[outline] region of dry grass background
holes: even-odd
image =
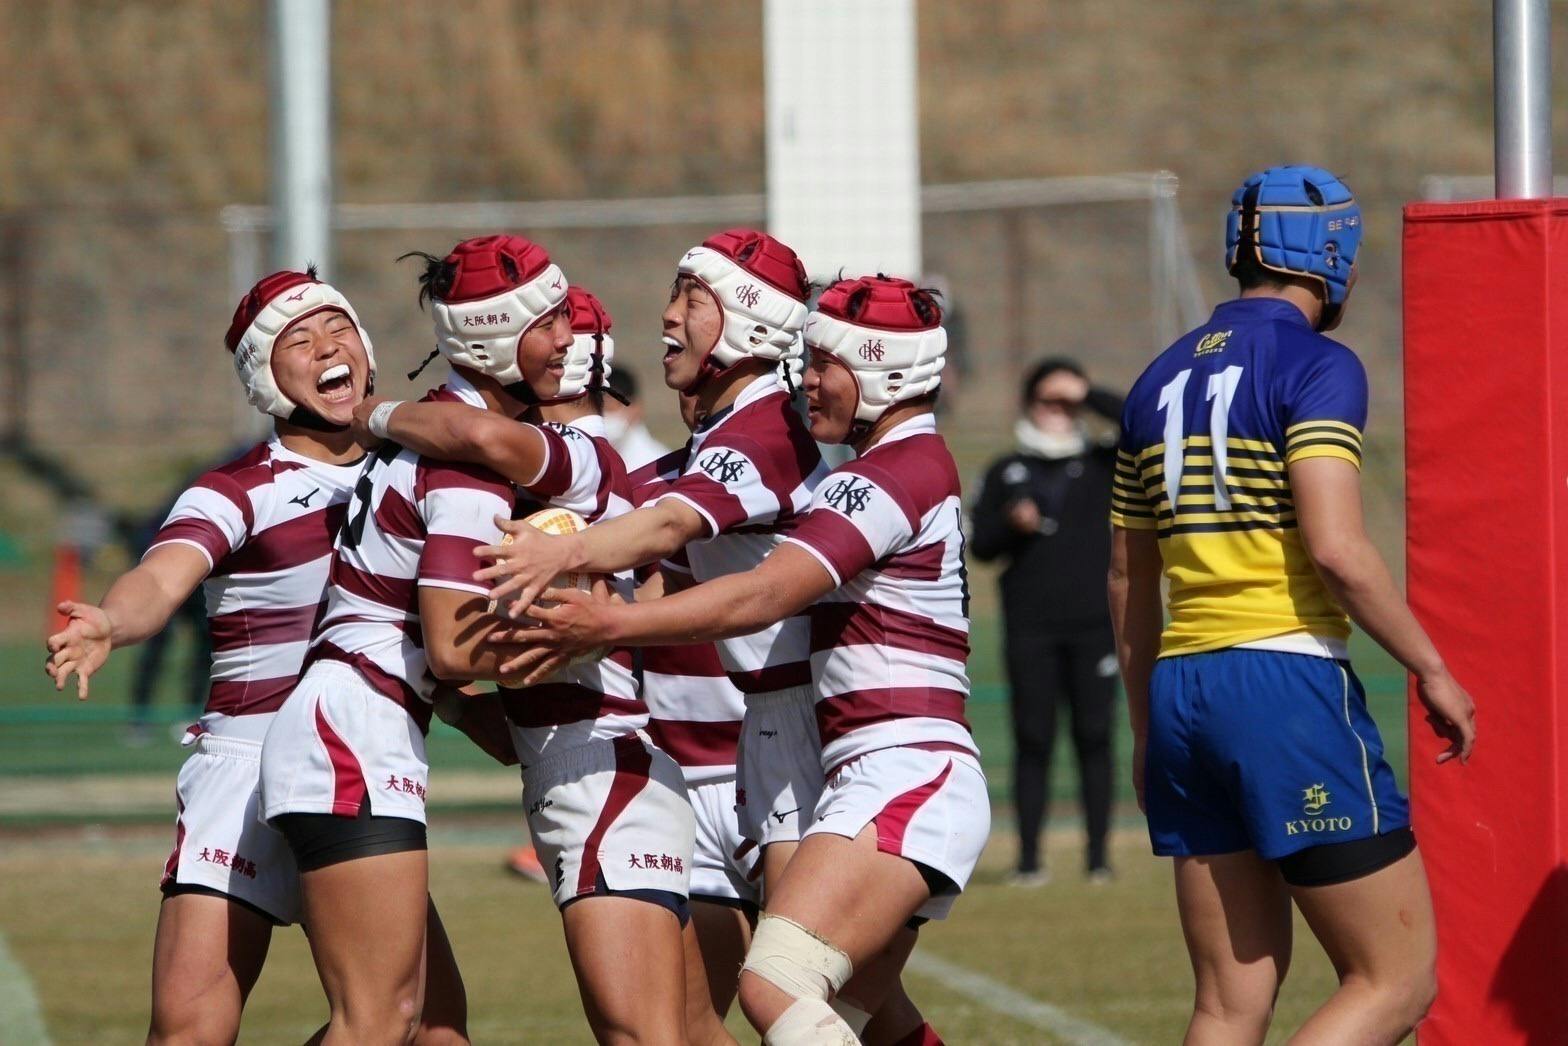
[[[1398,549],[1400,520],[1399,209],[1429,172],[1485,173],[1490,164],[1489,6],[1466,0],[920,0],[920,143],[927,182],[1170,169],[1182,177],[1181,206],[1208,297],[1224,296],[1218,242],[1226,194],[1246,171],[1279,161],[1315,161],[1344,173],[1370,215],[1356,302],[1342,334],[1366,359],[1375,387],[1369,494],[1387,548]],[[20,278],[0,288],[24,312],[0,326],[0,337],[22,346],[27,367],[25,429],[87,471],[118,505],[152,506],[179,472],[226,446],[238,393],[219,341],[231,308],[220,206],[267,200],[265,3],[128,0],[0,1],[0,236],[25,259]],[[337,198],[346,201],[525,199],[752,191],[764,188],[760,1],[629,0],[341,0],[333,5]],[[974,366],[948,426],[968,472],[1007,443],[1017,372],[1043,351],[1080,353],[1111,384],[1129,381],[1150,352],[1143,211],[1129,206],[1027,216],[1029,344],[1010,344],[1000,308],[1002,216],[930,219],[926,231],[928,266],[948,273],[969,315]],[[656,384],[653,338],[669,263],[704,229],[677,226],[625,235],[546,235],[569,273],[598,289],[616,315],[622,352],[651,351],[642,373]],[[358,300],[376,335],[391,390],[429,339],[404,274],[389,259],[408,247],[444,248],[439,236],[345,235],[333,278]],[[48,538],[47,500],[24,492],[0,507],[0,525],[38,553]],[[675,437],[673,412],[655,396],[656,429]],[[0,405],[0,428],[18,422]]]

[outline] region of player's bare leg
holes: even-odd
[[[1413,852],[1388,867],[1350,882],[1314,887],[1291,887],[1291,892],[1308,923],[1329,956],[1339,976],[1340,987],[1289,1041],[1296,1044],[1391,1043],[1400,1042],[1426,1013],[1435,996],[1436,931],[1428,886],[1419,852]]]
[[[1291,899],[1276,866],[1250,850],[1222,855],[1176,858],[1174,864],[1178,907],[1195,979],[1194,1011],[1183,1042],[1189,1046],[1222,1046],[1262,1043],[1270,1022],[1278,990],[1288,971],[1292,942]]]
[[[862,1034],[862,1042],[868,1046],[898,1046],[918,1039],[911,1038],[928,1027],[924,1018],[899,982],[878,1008]]]
[[[875,970],[874,959],[888,949],[913,915],[930,899],[930,889],[913,862],[878,850],[875,822],[871,823],[854,839],[828,834],[813,835],[802,843],[789,860],[789,871],[780,880],[767,905],[767,913],[785,917],[846,955],[853,968]],[[742,971],[739,994],[742,1007],[753,1026],[765,1033],[796,1000],[771,982],[751,972]],[[881,1004],[877,986],[868,978],[859,989],[872,1010]],[[897,981],[897,969],[883,978],[880,991],[885,994]]]
[[[185,892],[165,898],[161,904],[154,947],[151,1017],[147,1042],[152,1046],[182,1043],[234,1042],[238,1036],[243,1007],[260,974],[270,945],[272,924],[258,913],[220,896]]]
[[[422,1008],[428,900],[426,851],[418,850],[350,860],[303,873],[301,878],[304,919],[315,963],[329,1002],[330,1023],[319,1041],[327,1046],[376,1046],[411,1042],[419,1027]]]
[[[744,911],[730,905],[694,900],[690,904],[691,918],[682,935],[685,958],[686,1024],[688,1040],[694,1044],[727,1044],[735,1041],[722,1025],[738,989],[739,971],[749,944],[751,927]]]
[[[786,867],[801,844],[796,841],[775,841],[764,846],[761,858],[764,907],[767,908],[767,899],[780,881]]]
[[[466,992],[450,942],[432,899],[428,904],[425,949],[425,977],[424,998],[420,1026],[414,1040],[417,1046],[465,1046],[469,1042],[466,1025],[467,1011]]]
[[[672,911],[646,901],[627,897],[589,896],[568,905],[562,912],[566,940],[586,1014],[597,1041],[604,1044],[651,1046],[684,1044],[685,966],[679,921]]]

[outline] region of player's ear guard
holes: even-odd
[[[1250,256],[1266,269],[1321,281],[1329,311],[1336,311],[1345,300],[1362,233],[1361,212],[1349,187],[1328,170],[1309,166],[1290,165],[1270,168],[1250,176],[1233,194],[1226,228],[1227,270],[1234,275],[1241,257]]]

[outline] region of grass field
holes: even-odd
[[[183,755],[160,724],[141,747],[125,744],[125,659],[111,665],[86,706],[52,693],[38,668],[42,654],[31,645],[0,646],[0,668],[8,681],[0,705],[0,1044],[17,1044],[20,1025],[6,1023],[29,979],[53,1043],[138,1042],[145,1031],[148,964],[157,905],[154,883],[169,846],[171,776]],[[1189,1004],[1190,976],[1173,908],[1167,862],[1151,857],[1123,766],[1119,769],[1115,883],[1095,888],[1081,880],[1081,841],[1072,803],[1074,768],[1064,740],[1054,784],[1058,802],[1047,852],[1056,880],[1040,890],[1004,885],[1014,852],[1005,788],[1008,757],[1005,694],[996,676],[995,630],[980,623],[972,665],[977,687],[970,714],[991,779],[998,828],[974,883],[949,922],[928,927],[918,954],[962,969],[962,987],[917,967],[907,977],[911,993],[951,1043],[1170,1042],[1178,1039]],[[516,880],[501,868],[504,849],[522,836],[514,773],[489,765],[459,737],[439,730],[432,735],[432,886],[465,971],[475,1042],[546,1044],[588,1042],[555,914],[544,891]],[[248,1013],[243,1042],[298,1042],[318,1026],[325,1010],[303,938],[292,930],[280,933]],[[1333,987],[1333,972],[1303,927],[1298,926],[1299,953],[1279,1004],[1277,1042]],[[1402,678],[1374,650],[1357,650],[1372,705],[1401,778],[1405,771]],[[756,1042],[736,1013],[730,1023],[742,1042]],[[1119,763],[1131,748],[1120,727]],[[162,723],[181,719],[171,708]]]

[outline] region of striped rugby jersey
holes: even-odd
[[[827,472],[818,449],[775,375],[769,372],[747,385],[731,406],[704,420],[690,438],[687,468],[656,501],[675,497],[694,509],[704,520],[705,535],[686,548],[694,577],[700,582],[754,568],[776,547],[798,516],[808,508],[813,491]],[[768,693],[810,683],[810,631],[806,617],[797,615],[749,636],[717,641],[720,656],[735,685],[745,693]]]
[[[816,710],[826,772],[866,752],[901,745],[933,745],[978,753],[963,713],[970,686],[966,673],[969,621],[960,484],[955,464],[931,414],[924,414],[899,424],[865,454],[835,469],[816,489],[810,509],[785,540],[809,551],[828,571],[839,586],[810,609],[812,674],[817,694]]]
[[[1115,526],[1157,531],[1169,590],[1169,622],[1162,637],[1161,656],[1240,646],[1343,657],[1350,623],[1323,585],[1300,539],[1287,470],[1289,463],[1313,457],[1340,457],[1359,468],[1368,397],[1365,369],[1350,349],[1313,331],[1299,308],[1278,298],[1253,297],[1220,304],[1206,324],[1185,335],[1154,360],[1135,384],[1125,404],[1111,512]],[[1173,503],[1165,480],[1179,475],[1180,489]]]
[[[501,536],[493,517],[511,515],[514,494],[510,483],[481,466],[433,460],[388,441],[376,451],[360,476],[335,546],[326,611],[311,647],[310,659],[339,661],[353,666],[376,690],[407,709],[424,730],[428,728],[435,679],[428,671],[419,619],[418,589],[428,585],[487,597],[489,587],[471,579],[480,562],[471,554],[477,546],[495,543]],[[463,402],[483,407],[483,399],[461,375],[454,372],[445,386],[426,395],[426,401]]]
[[[642,647],[643,695],[651,714],[649,733],[657,745],[680,765],[689,784],[733,775],[744,709],[744,696],[730,680],[714,643]],[[688,450],[683,446],[631,474],[634,503],[640,505],[656,498],[686,467]],[[683,549],[668,565],[681,570],[686,559]]]
[[[188,544],[200,550],[210,564],[204,592],[213,648],[211,683],[203,725],[217,731],[215,716],[248,716],[275,712],[298,682],[315,624],[325,603],[333,542],[362,462],[335,466],[292,452],[274,435],[237,459],[204,474],[177,501],[147,551],[172,543]]]
[[[598,739],[610,739],[635,732],[648,724],[648,709],[639,696],[633,669],[634,656],[630,648],[617,648],[601,661],[570,666],[537,685],[521,689],[500,688],[520,762],[526,767],[549,755]],[[565,508],[578,514],[591,524],[620,516],[631,510],[631,489],[623,462],[606,437],[603,417],[589,414],[565,424],[548,423],[538,426],[547,443],[546,460],[537,479],[519,488],[519,511],[524,514],[543,507]],[[613,580],[623,598],[631,598],[631,580],[629,574]]]

